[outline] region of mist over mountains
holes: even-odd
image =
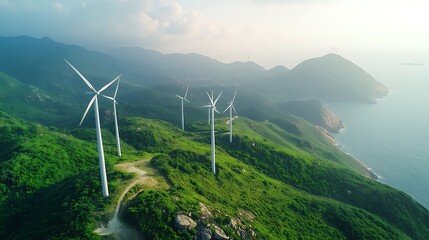
[[[3,77],[31,86],[47,95],[52,103],[49,111],[61,118],[66,116],[62,110],[67,109],[68,115],[79,115],[82,107],[87,102],[86,87],[74,74],[63,61],[63,57],[71,62],[98,88],[122,72],[121,90],[118,100],[122,105],[121,110],[123,114],[136,115],[167,120],[177,124],[179,118],[176,112],[169,110],[179,105],[174,96],[190,84],[189,120],[201,120],[203,115],[200,107],[206,103],[205,90],[224,91],[225,99],[238,87],[240,96],[237,100],[240,115],[257,120],[263,120],[281,116],[287,112],[281,106],[284,101],[304,99],[317,99],[321,101],[350,101],[366,103],[373,103],[388,92],[387,87],[380,83],[358,66],[338,55],[330,54],[305,61],[290,70],[283,66],[278,66],[268,70],[252,62],[237,62],[226,64],[199,54],[165,54],[155,51],[132,47],[120,48],[107,53],[94,52],[78,46],[59,43],[47,38],[38,39],[24,36],[18,37],[0,37],[0,72],[4,73]],[[39,117],[47,123],[54,123],[51,116]],[[63,122],[70,122],[64,118]],[[323,122],[318,123],[323,126]]]

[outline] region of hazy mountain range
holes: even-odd
[[[307,60],[290,70],[280,65],[269,70],[251,62],[239,62],[225,64],[205,56],[194,54],[163,54],[157,51],[138,48],[122,48],[106,53],[95,52],[76,46],[59,43],[47,38],[37,39],[24,36],[20,37],[0,37],[0,69],[3,78],[18,82],[31,87],[47,96],[50,101],[41,101],[36,105],[42,110],[46,107],[46,111],[58,117],[34,115],[37,119],[51,124],[60,123],[71,124],[69,115],[76,119],[87,101],[86,87],[62,59],[65,58],[71,62],[98,88],[121,73],[123,74],[118,100],[121,104],[120,110],[124,114],[163,119],[177,124],[179,120],[178,112],[170,110],[177,107],[178,103],[174,96],[184,90],[186,85],[190,85],[190,100],[188,117],[190,121],[201,119],[203,115],[200,107],[207,102],[205,90],[224,91],[221,107],[225,106],[235,88],[239,88],[239,97],[237,103],[240,115],[259,120],[280,117],[287,109],[281,107],[284,101],[296,99],[318,99],[324,101],[342,101],[373,102],[387,93],[387,87],[380,83],[359,67],[337,55],[331,54],[318,58]],[[327,124],[309,119],[313,123],[323,126]],[[26,119],[32,120],[28,113]],[[24,116],[19,111],[17,116]]]

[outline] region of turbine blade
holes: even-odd
[[[94,94],[93,98],[92,98],[87,107],[81,120],[79,124],[80,127],[87,114],[89,110],[97,96],[98,95]]]
[[[211,108],[213,106],[211,105],[206,105],[204,106],[200,107],[202,108]]]
[[[231,104],[221,113],[225,113],[232,105]]]
[[[184,97],[186,99],[188,92],[189,86],[188,84]]]
[[[181,99],[184,99],[182,97],[176,94],[176,98],[177,97]]]
[[[233,103],[236,97],[237,91],[237,89],[236,89],[233,97],[232,102]]]
[[[213,97],[210,97],[209,93],[206,91],[207,95],[208,96],[210,101],[212,105],[214,105],[213,102]]]
[[[120,82],[120,77],[117,82],[117,84],[113,98],[116,99],[117,94]]]
[[[187,99],[185,97],[184,100],[188,102],[189,103],[191,102]]]
[[[222,91],[221,91],[216,99],[213,104],[213,105],[217,105],[216,104],[222,94]]]
[[[113,101],[115,101],[115,99],[113,98],[102,94],[103,97],[109,99]]]
[[[234,106],[232,105],[231,105],[234,112],[236,116],[238,115],[236,111]]]
[[[215,107],[214,109],[216,113],[221,114]]]
[[[89,88],[95,92],[97,91],[95,89],[91,84],[77,69],[69,62],[64,58],[65,62],[76,72],[87,85]]]
[[[106,89],[111,85],[117,80],[121,77],[122,74],[120,75],[107,84],[98,91],[98,93],[100,93]]]

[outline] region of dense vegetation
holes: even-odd
[[[62,239],[69,238],[92,239],[96,238],[92,232],[101,215],[96,218],[96,212],[102,212],[112,203],[112,199],[102,199],[100,192],[99,169],[95,141],[82,141],[71,136],[66,132],[62,132],[54,128],[47,128],[39,124],[27,123],[0,112],[0,239]],[[113,157],[108,157],[109,180],[111,180],[111,191],[115,192],[117,181],[122,178],[121,174],[112,171]]]
[[[150,55],[169,60],[168,66],[175,66],[174,61],[186,59],[222,67],[228,71],[224,76],[216,75],[219,79],[234,75],[241,81],[249,76],[238,74],[245,71],[255,77],[262,75],[277,80],[283,76],[295,77],[296,73],[311,73],[308,67],[325,72],[326,68],[343,64],[356,76],[365,76],[365,87],[373,86],[370,96],[357,90],[345,97],[355,100],[371,101],[385,93],[386,89],[353,65],[334,55],[303,63],[294,70],[279,69],[268,73],[258,66],[238,63],[227,66],[197,55],[164,55],[154,52],[142,51],[133,56],[129,49],[124,49],[110,57],[75,46],[64,45],[45,38],[37,40],[23,37],[0,38],[0,199],[0,239],[101,239],[93,231],[109,219],[124,188],[134,180],[132,175],[113,167],[120,162],[131,162],[154,156],[148,165],[143,165],[153,178],[152,184],[140,183],[132,188],[122,209],[124,219],[149,239],[191,239],[200,233],[202,228],[221,229],[232,238],[285,239],[429,239],[429,211],[402,192],[365,177],[369,172],[352,158],[333,146],[323,130],[290,113],[309,119],[320,119],[320,114],[312,115],[312,108],[322,108],[318,102],[308,101],[303,115],[280,107],[269,97],[260,96],[258,88],[240,89],[240,96],[237,100],[240,118],[234,120],[234,142],[229,144],[227,118],[216,118],[216,175],[211,173],[210,146],[210,131],[206,121],[207,113],[201,106],[207,103],[206,83],[190,89],[190,104],[186,106],[186,132],[179,130],[180,115],[179,102],[173,97],[183,86],[179,82],[168,83],[178,75],[188,79],[200,79],[202,72],[192,75],[182,71],[187,66],[182,66],[163,73],[137,68],[141,64],[150,64]],[[110,194],[109,198],[102,199],[93,120],[86,120],[83,128],[75,128],[89,97],[83,97],[87,87],[63,61],[62,57],[80,61],[77,65],[97,88],[124,69],[127,73],[120,91],[120,131],[123,154],[121,158],[117,157],[110,105],[99,99]],[[175,216],[182,212],[197,222],[198,226],[190,231],[181,231],[175,225]],[[328,68],[330,85],[348,74]],[[235,89],[214,88],[216,93],[224,90],[224,97],[232,96]],[[154,77],[146,82],[137,81],[147,76]],[[308,75],[307,81],[321,80]],[[227,103],[219,101],[219,110]],[[135,116],[142,116],[166,120],[155,120]],[[86,118],[93,118],[92,110]],[[126,63],[118,63],[115,57]]]
[[[318,155],[314,153],[318,140],[323,142],[320,136],[313,134],[313,139],[308,142],[310,146],[314,144],[314,148],[307,151],[298,150],[294,147],[283,147],[269,140],[276,135],[265,125],[244,119],[236,122],[237,128],[244,127],[251,122],[259,132],[272,133],[269,138],[262,138],[250,129],[245,130],[234,138],[233,144],[229,144],[229,137],[223,132],[222,119],[218,121],[220,131],[218,139],[217,166],[218,175],[214,176],[210,170],[210,154],[206,138],[205,125],[194,124],[194,132],[180,138],[177,131],[166,132],[162,122],[135,119],[133,126],[149,125],[152,131],[164,130],[163,134],[170,134],[174,140],[169,151],[151,160],[152,166],[160,171],[171,185],[169,190],[155,190],[141,195],[132,201],[128,210],[127,219],[142,230],[146,237],[153,239],[163,239],[181,236],[174,226],[173,218],[179,211],[188,212],[197,220],[199,216],[198,203],[203,203],[213,209],[216,214],[212,222],[220,226],[231,236],[235,238],[239,237],[229,224],[232,218],[240,218],[257,232],[259,237],[268,239],[295,238],[299,235],[305,239],[402,239],[406,238],[425,239],[429,236],[428,223],[429,212],[405,194],[389,187],[364,177],[349,165],[345,154],[333,155],[333,159],[327,159],[324,154]],[[296,125],[291,120],[289,124],[295,126],[297,133],[309,131],[310,126],[305,127]],[[242,210],[252,215],[252,219],[242,218]],[[146,205],[159,206],[150,210]],[[198,126],[204,131],[199,133]],[[248,135],[256,136],[251,139]]]
[[[297,118],[293,118],[260,123],[245,119],[235,119],[234,126],[241,133],[234,135],[234,142],[230,145],[225,119],[218,119],[217,175],[211,174],[208,124],[196,122],[192,127],[192,132],[185,133],[162,121],[132,117],[121,119],[121,134],[124,144],[125,159],[140,159],[142,150],[160,154],[152,159],[149,166],[160,171],[170,189],[146,189],[128,203],[124,216],[127,221],[141,231],[147,239],[188,239],[197,234],[201,226],[220,226],[228,236],[235,238],[250,237],[254,232],[257,238],[270,239],[288,238],[319,239],[427,239],[429,235],[429,212],[405,194],[389,187],[363,177],[360,169],[355,168],[348,157],[329,145],[314,127]],[[115,156],[114,137],[104,130],[109,184],[112,195],[109,199],[101,199],[98,165],[93,129],[61,130],[19,120],[1,112],[0,117],[0,194],[0,237],[4,239],[56,239],[73,238],[98,239],[93,230],[111,213],[123,182],[128,179],[127,175],[114,170],[113,164],[120,159]],[[178,212],[188,213],[200,226],[192,231],[181,231],[175,226],[174,219]],[[200,202],[212,211],[212,218],[201,218]],[[230,224],[235,220],[243,227],[240,233]]]

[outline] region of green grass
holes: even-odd
[[[277,239],[286,236],[293,239],[299,236],[310,239],[318,238],[323,239],[353,238],[360,239],[402,239],[406,238],[423,239],[429,236],[427,219],[429,215],[427,210],[403,193],[364,177],[348,156],[337,149],[321,137],[312,125],[298,119],[289,120],[289,129],[296,129],[288,133],[276,124],[268,122],[259,123],[246,119],[240,119],[234,123],[236,133],[233,144],[229,144],[226,125],[222,125],[225,119],[217,119],[217,166],[218,176],[214,176],[211,171],[208,124],[202,123],[194,123],[191,133],[183,133],[174,129],[166,132],[162,122],[149,120],[140,120],[136,118],[133,126],[138,125],[143,129],[144,124],[150,126],[150,132],[164,131],[162,137],[171,136],[168,151],[152,160],[152,166],[160,171],[173,188],[168,191],[160,191],[168,194],[172,205],[177,206],[169,212],[163,212],[171,219],[178,211],[191,212],[193,216],[198,216],[198,211],[194,210],[200,201],[220,211],[218,224],[235,237],[233,230],[224,225],[229,216],[238,217],[239,209],[244,209],[253,213],[256,217],[254,222],[249,222],[262,237],[270,239]],[[149,217],[137,210],[147,199],[143,195],[131,203],[129,219],[141,228]],[[147,238],[166,238],[174,236],[154,229],[148,232],[144,227]],[[175,228],[170,221],[163,221],[169,228]],[[290,141],[291,137],[300,141]],[[160,218],[152,221],[162,221]]]
[[[133,117],[120,119],[123,158],[117,157],[112,125],[105,125],[103,136],[111,197],[102,199],[94,129],[86,128],[63,130],[26,122],[0,112],[0,239],[100,239],[92,231],[102,222],[106,222],[113,212],[119,195],[134,176],[115,170],[113,165],[123,161],[136,161],[153,157],[149,164],[151,175],[160,182],[159,186],[137,185],[132,191],[136,193],[143,189],[135,198],[128,201],[124,213],[125,220],[140,230],[147,239],[191,239],[198,231],[182,232],[174,226],[174,217],[180,211],[190,214],[193,219],[204,225],[210,223],[219,226],[232,238],[241,238],[240,234],[230,224],[232,219],[239,222],[243,234],[250,236],[253,230],[259,239],[429,239],[429,212],[405,194],[390,187],[368,179],[351,163],[351,159],[326,141],[313,127],[301,119],[292,117],[278,121],[258,122],[243,118],[234,120],[234,142],[229,144],[228,127],[223,119],[216,120],[217,142],[216,150],[217,176],[211,173],[209,126],[203,122],[194,122],[190,132],[183,132],[171,124],[162,121]],[[203,203],[214,214],[211,218],[203,219],[199,210],[199,203]]]

